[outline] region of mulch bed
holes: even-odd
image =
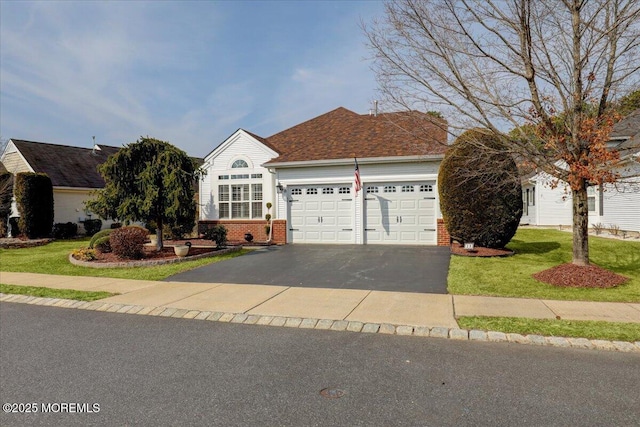
[[[613,288],[626,282],[628,278],[607,270],[595,265],[581,266],[570,263],[566,263],[543,271],[532,275],[536,280],[556,286],[561,287],[586,288]]]
[[[514,255],[514,251],[507,249],[495,249],[475,246],[474,250],[470,251],[464,249],[464,245],[457,243],[453,243],[451,246],[451,253],[455,255],[465,256],[472,257],[502,257]]]
[[[53,239],[49,238],[36,239],[18,238],[0,238],[0,248],[5,249],[14,249],[27,248],[45,245],[53,241]]]
[[[157,252],[154,247],[145,246],[144,251],[144,258],[141,260],[168,260],[177,258],[179,257],[175,255],[173,247],[164,247],[161,252]],[[98,263],[114,263],[126,261],[111,253],[97,253],[98,258],[91,262]],[[191,256],[214,252],[219,250],[214,247],[201,248],[191,247],[188,254],[189,258]]]

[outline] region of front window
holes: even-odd
[[[234,161],[233,165],[232,163],[232,168],[248,168],[248,166],[247,162],[241,159]]]
[[[236,218],[249,219],[257,219],[262,218],[262,202],[263,198],[262,183],[239,183],[235,184],[218,185],[219,217],[222,219]]]

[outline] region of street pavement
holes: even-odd
[[[594,426],[633,426],[640,420],[637,391],[640,380],[640,354],[419,338],[402,336],[265,327],[150,316],[140,316],[0,302],[0,398],[3,404],[35,403],[37,408],[60,408],[62,403],[98,405],[100,410],[89,413],[0,413],[1,426],[90,426],[134,425],[289,426],[546,426],[559,425]],[[320,392],[328,387],[336,398],[324,398]]]

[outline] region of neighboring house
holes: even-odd
[[[619,151],[620,159],[617,170],[622,178],[619,183],[588,187],[589,225],[601,224],[606,228],[617,227],[621,230],[640,232],[640,109],[637,109],[615,125],[610,136],[609,147]],[[524,209],[521,224],[548,226],[571,225],[573,217],[572,212],[572,199],[570,189],[563,181],[554,188],[549,184],[553,182],[552,177],[544,173],[536,173],[523,181],[523,199]]]
[[[105,183],[97,170],[97,166],[103,163],[111,155],[117,152],[120,148],[96,144],[92,149],[29,141],[10,139],[0,159],[5,168],[12,173],[29,172],[46,173],[52,181],[54,200],[54,223],[75,222],[81,228],[83,220],[92,218],[92,213],[86,210],[84,202],[91,198],[91,192],[104,187]],[[103,220],[103,228],[108,227],[113,222]],[[19,216],[14,202],[12,216]]]
[[[449,237],[442,222],[437,191],[437,173],[447,145],[446,120],[422,113],[393,113],[361,115],[341,107],[267,138],[239,129],[206,156],[203,167],[207,173],[200,185],[200,229],[217,224],[226,225],[231,240],[240,240],[246,232],[251,232],[257,240],[266,240],[264,215],[269,214],[274,218],[272,240],[277,243],[307,243],[449,245]],[[358,162],[362,188],[356,194],[354,157]],[[267,210],[268,202],[274,206]]]

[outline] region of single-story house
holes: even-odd
[[[21,172],[46,173],[52,181],[54,200],[54,223],[60,223],[73,222],[78,224],[80,233],[83,229],[82,224],[84,220],[99,217],[86,209],[84,202],[90,199],[94,191],[104,188],[105,182],[96,168],[106,161],[108,157],[119,151],[120,147],[94,144],[93,148],[88,148],[13,139],[9,139],[4,151],[0,157],[0,165],[15,175]],[[107,229],[114,221],[101,218],[103,222],[102,227]],[[19,215],[17,207],[14,200],[11,216],[15,217]],[[192,157],[199,167],[203,162],[203,158]],[[198,192],[198,184],[194,182],[194,192]]]
[[[618,150],[620,158],[617,168],[621,179],[617,183],[588,187],[589,225],[601,225],[605,228],[617,227],[621,230],[640,232],[640,109],[637,109],[615,125],[610,136],[609,147]],[[554,188],[549,185],[552,181],[552,177],[545,173],[534,173],[523,181],[523,200],[524,208],[521,224],[545,226],[570,226],[572,222],[572,197],[567,185],[562,182]]]
[[[0,160],[7,170],[15,175],[22,172],[46,173],[52,181],[54,200],[54,223],[64,223],[69,222],[78,223],[80,230],[84,219],[97,218],[91,212],[86,210],[84,202],[91,198],[91,192],[104,187],[105,183],[102,177],[97,170],[97,166],[103,163],[111,155],[116,153],[120,148],[103,145],[96,145],[92,148],[75,147],[48,143],[10,139],[7,144]],[[17,208],[14,203],[11,216],[18,216]],[[103,221],[103,228],[108,227],[113,221]]]
[[[360,114],[341,107],[265,138],[242,129],[236,131],[205,157],[203,168],[207,172],[200,184],[200,230],[222,223],[228,230],[230,240],[242,240],[245,233],[250,232],[257,242],[267,240],[265,215],[271,215],[272,242],[280,243],[367,244],[450,245],[439,207],[437,184],[438,169],[447,147],[447,121],[433,115],[415,112],[408,113]],[[356,182],[356,167],[360,182]]]

